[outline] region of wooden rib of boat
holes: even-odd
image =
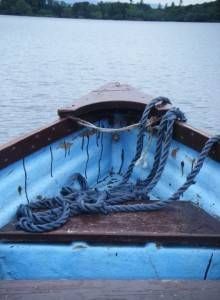
[[[50,125],[0,147],[0,278],[5,280],[48,279],[184,279],[192,280],[220,279],[220,202],[219,198],[220,192],[219,177],[220,173],[220,144],[216,144],[212,149],[196,181],[184,195],[182,199],[159,211],[135,213],[121,213],[105,215],[83,215],[71,218],[63,227],[53,231],[42,233],[31,233],[15,229],[15,214],[19,205],[44,197],[53,197],[58,195],[62,186],[70,184],[73,173],[78,172],[87,177],[89,185],[105,187],[114,176],[120,178],[134,155],[137,133],[137,128],[117,133],[99,133],[94,130],[83,128],[70,117],[74,116],[95,123],[103,127],[120,127],[138,122],[146,105],[152,98],[127,85],[111,83],[75,101],[72,107],[58,110],[59,120]],[[176,122],[168,162],[161,179],[151,195],[161,199],[166,199],[184,182],[202,148],[210,136],[184,123]],[[134,178],[140,177],[147,173],[151,167],[155,148],[156,132],[146,132],[147,147],[135,168]],[[161,117],[167,108],[153,109],[152,117]]]

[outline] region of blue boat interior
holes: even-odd
[[[100,239],[97,243],[83,240],[76,240],[65,242],[14,241],[0,240],[0,279],[7,279],[201,279],[220,279],[220,250],[218,246],[212,245],[181,244],[175,243],[169,244],[152,241],[141,243],[130,242],[123,244],[111,242],[107,244]],[[101,189],[108,189],[120,180],[134,155],[137,138],[137,129],[128,130],[116,133],[98,133],[90,129],[82,128],[0,170],[0,226],[3,231],[6,225],[14,220],[17,209],[19,205],[45,197],[53,197],[59,194],[62,187],[73,185],[73,174],[77,172],[82,174],[88,181],[90,187],[97,187]],[[220,216],[220,205],[219,162],[207,158],[203,167],[195,182],[179,201],[190,203],[191,207],[196,207],[218,223]],[[198,152],[173,139],[167,164],[160,180],[150,195],[150,199],[166,199],[183,184],[198,156]],[[151,169],[154,155],[157,136],[154,131],[149,130],[145,132],[143,153],[135,166],[133,174],[130,180],[134,182],[140,178],[145,178]],[[100,119],[95,123],[102,127],[121,127],[127,125],[127,113],[114,113],[113,121],[107,118]],[[136,213],[134,217],[140,220],[142,213]],[[97,218],[111,218],[111,216],[97,216]],[[160,222],[165,226],[166,218]],[[148,219],[148,212],[143,215]],[[196,228],[191,228],[192,234]],[[176,222],[180,222],[177,217]]]

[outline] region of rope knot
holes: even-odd
[[[145,201],[150,200],[150,198],[147,193],[148,192],[144,190],[143,187],[139,187],[141,186],[137,187],[134,191],[135,198],[139,200],[143,200]]]
[[[158,97],[153,100],[154,105],[161,105],[172,104],[169,98],[161,96]]]
[[[79,197],[77,197],[76,201],[78,208],[79,212],[89,213],[94,213],[101,212],[105,214],[107,213],[106,206],[106,200],[108,196],[108,192],[106,191],[102,191],[104,192],[100,192],[96,193],[96,199],[98,200],[95,200],[95,197],[92,197],[88,198],[86,192],[79,195]]]
[[[170,112],[175,115],[176,119],[177,120],[181,122],[186,122],[187,120],[187,118],[186,118],[184,113],[178,108],[175,108],[175,107],[171,109]]]

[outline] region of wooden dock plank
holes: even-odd
[[[65,281],[0,281],[0,300],[42,300],[46,299],[61,300],[76,300],[80,299],[97,300],[107,299],[111,300],[138,299],[142,300],[143,299],[154,300],[158,299],[171,300],[175,299],[187,300],[191,299],[196,300],[219,300],[220,284],[218,281],[148,281],[140,280],[136,281],[132,280],[126,281],[110,281],[92,280],[88,281],[84,280],[72,281],[69,280]]]

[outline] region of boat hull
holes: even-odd
[[[41,198],[58,196],[63,186],[72,184],[74,172],[81,173],[88,181],[89,186],[107,189],[113,180],[120,180],[134,155],[138,129],[124,131],[120,133],[98,133],[91,129],[83,129],[65,115],[71,110],[64,110],[59,112],[66,118],[45,129],[6,146],[2,151],[3,158],[8,153],[8,160],[3,159],[0,172],[0,228],[0,246],[1,260],[0,279],[203,279],[220,279],[220,273],[220,202],[219,198],[220,188],[218,181],[220,168],[219,159],[219,148],[215,147],[213,151],[206,161],[196,181],[177,203],[158,212],[128,214],[86,215],[75,217],[62,228],[56,231],[42,234],[34,234],[16,230],[14,217],[18,206]],[[183,184],[197,158],[202,145],[194,142],[190,148],[185,137],[189,127],[185,126],[182,135],[175,136],[182,125],[177,125],[166,166],[160,181],[150,195],[151,199],[166,199]],[[76,112],[102,127],[121,127],[137,121],[140,116],[140,107],[143,107],[143,97],[139,103],[139,107],[134,110],[134,102],[125,101],[120,106],[115,98],[115,107],[105,112],[110,102],[106,102],[103,108],[98,102],[97,112],[92,104],[87,104],[87,108],[76,108]],[[135,167],[131,180],[133,182],[140,178],[144,179],[151,170],[157,137],[156,131],[146,131],[144,141],[144,150]],[[23,154],[15,149],[25,143],[29,145]],[[205,141],[207,137],[193,130],[193,135]],[[126,89],[115,85],[116,91],[122,89],[128,94]],[[13,146],[17,155],[12,156]],[[108,93],[113,91],[110,87]],[[159,115],[163,112],[155,112]]]

